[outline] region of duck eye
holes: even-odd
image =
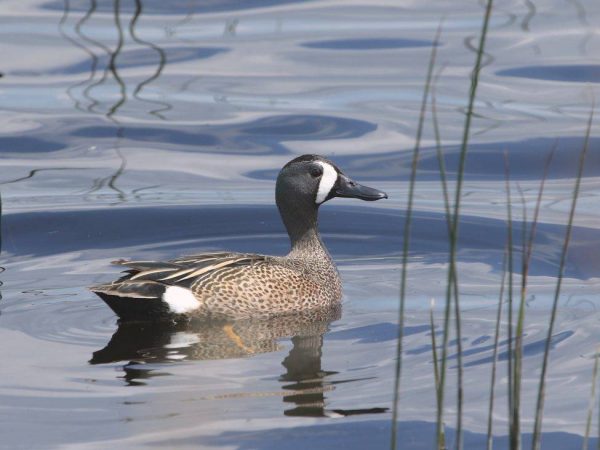
[[[311,176],[316,178],[322,175],[323,171],[322,167],[318,166],[313,166],[310,168],[310,172]]]

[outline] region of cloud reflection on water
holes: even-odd
[[[3,275],[1,336],[12,345],[4,346],[6,379],[24,396],[0,390],[1,402],[9,407],[13,439],[32,439],[59,446],[96,439],[116,439],[116,446],[134,445],[168,420],[176,440],[188,429],[200,434],[231,423],[248,425],[195,439],[220,445],[251,444],[300,446],[309,432],[315,445],[346,436],[349,448],[364,448],[384,441],[390,422],[371,415],[353,422],[350,415],[388,404],[396,317],[397,268],[408,161],[432,29],[441,14],[448,14],[439,60],[447,65],[437,89],[439,122],[450,175],[454,169],[479,11],[468,2],[417,3],[408,11],[388,2],[360,2],[342,6],[325,2],[80,1],[42,2],[44,10],[26,4],[27,15],[7,17],[3,26],[7,52],[7,77],[3,78],[4,132],[0,144],[4,164],[2,228],[13,230],[3,243],[2,256],[11,258],[11,269]],[[322,226],[349,290],[346,314],[321,345],[319,336],[280,341],[282,345],[325,349],[319,360],[311,349],[299,361],[313,362],[297,370],[293,358],[280,367],[288,352],[258,353],[249,359],[146,362],[136,353],[128,364],[84,365],[91,353],[105,345],[114,329],[114,317],[79,288],[113,276],[107,262],[117,256],[163,258],[196,249],[221,248],[284,254],[288,247],[272,199],[272,182],[280,165],[298,153],[326,153],[357,179],[383,180],[396,196],[386,208],[360,209],[338,203],[323,209]],[[557,252],[564,229],[564,199],[570,195],[574,153],[580,148],[582,124],[589,109],[581,95],[581,81],[594,81],[594,65],[588,61],[596,46],[574,3],[568,12],[555,0],[546,3],[522,1],[497,6],[484,72],[467,169],[469,181],[459,262],[466,295],[465,347],[474,379],[483,380],[489,372],[489,324],[504,239],[502,152],[509,150],[513,178],[534,193],[543,160],[558,137],[559,148],[543,208],[533,270],[534,289],[545,290],[556,271]],[[593,292],[598,276],[597,174],[598,144],[594,138],[584,184],[581,223],[576,227],[565,286],[574,296],[559,317],[551,387],[547,424],[572,434],[547,436],[552,442],[579,445],[581,405],[587,402],[590,360],[598,312]],[[425,294],[437,289],[448,251],[431,130],[426,129],[411,260],[411,308],[423,308]],[[431,433],[427,420],[435,416],[429,352],[418,352],[428,340],[424,318],[411,315],[407,339],[406,413],[412,421],[400,423],[403,435],[423,444]],[[327,421],[314,428],[303,428],[291,417],[281,423],[296,429],[273,429],[269,423],[287,409],[293,414],[349,414],[342,425]],[[219,410],[207,400],[190,403],[190,392],[208,398],[217,379],[225,393],[269,392],[275,400],[229,397],[235,407]],[[547,296],[537,293],[528,300],[527,344],[541,340]],[[478,431],[483,385],[473,382],[466,388],[468,429]],[[165,348],[159,344],[147,353],[184,356],[189,347]],[[30,367],[31,357],[44,354],[44,377]],[[598,5],[583,1],[588,25],[598,13]],[[145,389],[124,389],[113,368],[130,383],[146,383]],[[529,373],[536,374],[538,354],[525,359]],[[182,330],[162,336],[184,340],[191,337]],[[315,384],[298,397],[299,386],[309,386],[311,376]],[[39,433],[27,433],[33,422]],[[132,398],[121,402],[125,390]]]

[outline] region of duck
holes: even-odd
[[[90,287],[116,314],[120,321],[145,321],[207,319],[233,319],[264,318],[326,308],[339,304],[342,298],[342,282],[336,266],[321,238],[318,229],[318,214],[320,206],[336,197],[375,201],[389,197],[385,192],[357,183],[346,175],[332,161],[322,156],[310,154],[297,157],[284,165],[277,176],[275,188],[275,201],[291,243],[291,250],[284,256],[228,252],[207,252],[164,261],[134,261],[122,259],[112,262],[126,269],[117,281]]]

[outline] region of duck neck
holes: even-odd
[[[293,204],[286,202],[278,202],[278,207],[283,221],[291,241],[291,251],[288,256],[310,258],[326,256],[329,260],[329,255],[320,237],[318,230],[318,205],[312,202],[298,201]]]

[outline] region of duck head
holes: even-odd
[[[321,156],[315,155],[304,155],[290,161],[281,170],[276,181],[276,202],[285,225],[292,242],[294,248],[298,242],[307,240],[317,241],[312,238],[318,237],[317,224],[318,209],[320,205],[335,197],[354,198],[369,201],[379,200],[388,197],[385,192],[359,184],[348,177],[331,161]]]
[[[277,179],[276,190],[277,203],[292,199],[294,202],[311,203],[318,206],[335,197],[356,198],[367,201],[374,201],[389,197],[385,192],[359,184],[343,173],[333,162],[319,155],[303,155],[287,163],[281,170]]]

